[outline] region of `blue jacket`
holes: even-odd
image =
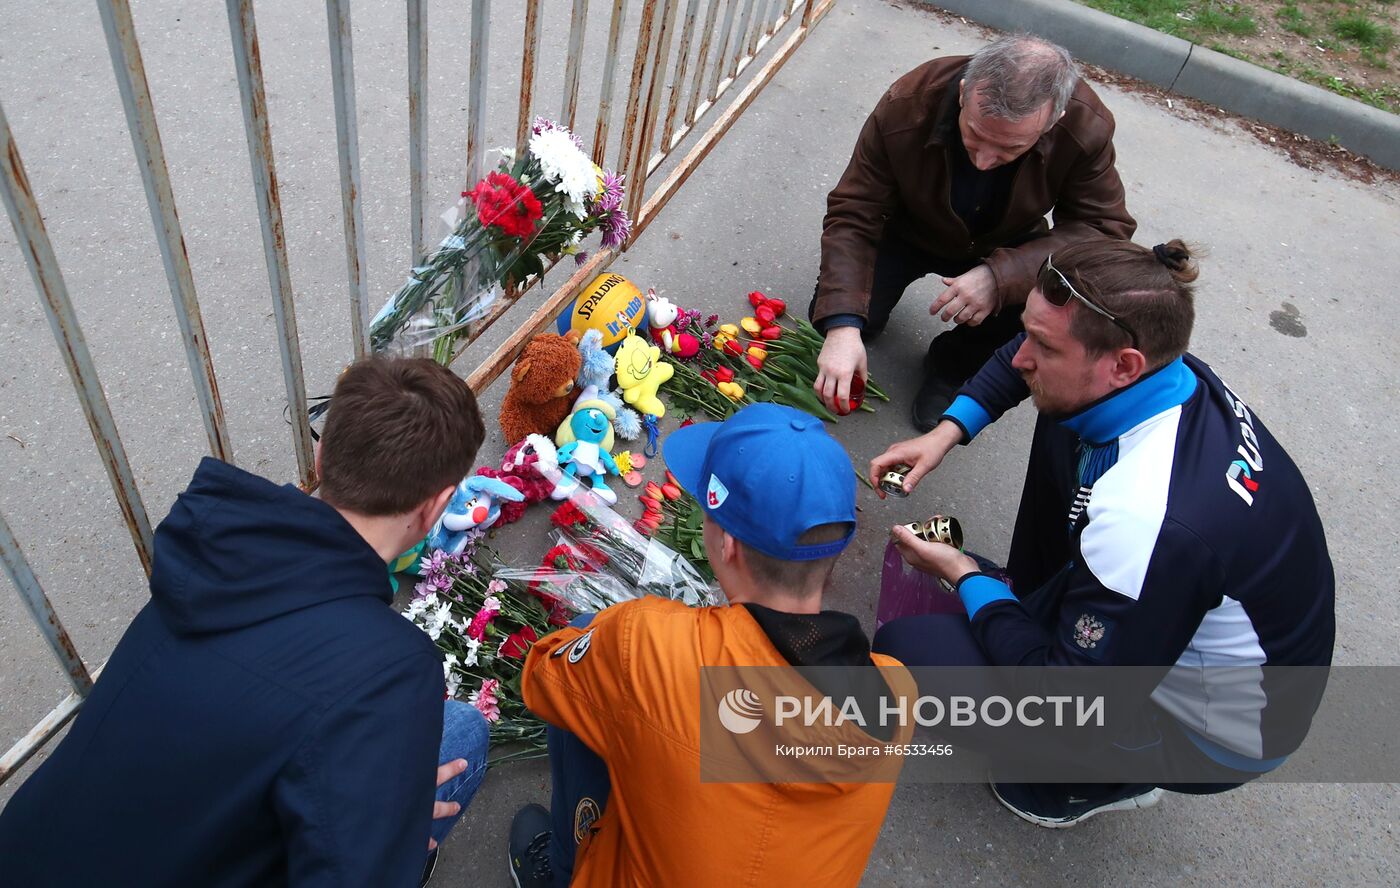
[[[140,611],[116,648],[65,739],[17,792],[0,817],[0,883],[19,886],[416,886],[426,857],[442,721],[443,677],[436,649],[427,636],[393,611],[385,562],[333,508],[289,486],[282,487],[207,457],[156,532],[150,602]]]
[[[1276,766],[1301,743],[1322,690],[1334,643],[1334,575],[1322,525],[1308,485],[1289,456],[1250,409],[1203,363],[1188,354],[1060,421],[1079,437],[1078,492],[1068,514],[1033,515],[1037,528],[1070,527],[1071,559],[1043,588],[1012,593],[1005,584],[983,574],[968,575],[958,585],[976,637],[991,662],[1000,666],[1142,666],[1152,701],[1179,721],[1204,753],[1239,770],[1262,772]],[[972,436],[1029,395],[1026,383],[1010,363],[1025,334],[1001,348],[960,393],[945,415]],[[1027,610],[1045,601],[1057,605],[1048,623]]]

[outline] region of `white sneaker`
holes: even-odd
[[[997,801],[1014,814],[1024,820],[1045,828],[1065,828],[1072,827],[1092,817],[1105,812],[1148,809],[1159,803],[1165,792],[1160,788],[1155,787],[1143,793],[1118,800],[1096,803],[1085,799],[1069,798],[1067,814],[1053,816],[1037,813],[1020,804],[1009,800],[1008,796],[1016,797],[1017,784],[998,784],[993,782],[989,784]]]

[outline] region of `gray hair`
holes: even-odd
[[[1047,101],[1052,103],[1051,125],[1063,113],[1078,80],[1079,71],[1068,51],[1053,43],[1027,35],[1009,35],[992,42],[973,55],[964,75],[966,93],[979,89],[979,109],[990,116],[1008,120],[1021,120],[1039,111]]]

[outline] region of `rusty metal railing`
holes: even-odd
[[[531,336],[546,328],[582,287],[636,240],[827,12],[835,0],[591,0],[601,15],[590,16],[590,0],[556,0],[570,9],[562,95],[557,106],[562,123],[578,130],[586,27],[606,14],[607,40],[592,131],[594,161],[605,163],[616,110],[617,74],[632,6],[639,5],[620,136],[612,166],[626,176],[632,235],[620,248],[599,250],[535,307],[507,339],[465,375],[479,393],[507,368]],[[128,0],[96,0],[141,177],[211,455],[231,463],[234,456],[153,105]],[[149,576],[152,558],[151,524],[75,312],[0,98],[0,192],[141,564]],[[292,431],[298,481],[307,490],[316,484],[306,390],[254,9],[254,0],[225,0]],[[369,298],[367,289],[350,0],[326,0],[352,341],[346,358],[366,353]],[[7,779],[74,717],[103,667],[87,668],[8,525],[0,514],[0,561],[69,680],[73,691],[0,758],[0,783]],[[427,16],[425,0],[406,0],[410,211],[409,259],[415,265],[427,254]],[[491,0],[471,0],[465,178],[468,188],[482,176],[485,162],[486,91],[491,30]],[[535,112],[545,110],[535,94],[545,0],[525,0],[515,142],[523,148]],[[531,286],[499,301],[468,330],[454,361]],[[651,179],[684,146],[686,150],[658,182]],[[773,49],[742,86],[739,81],[767,49]]]

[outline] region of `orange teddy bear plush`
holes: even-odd
[[[517,360],[511,372],[511,385],[501,405],[499,422],[507,444],[515,444],[530,434],[552,435],[560,423],[571,411],[575,381],[582,364],[575,334],[571,332],[565,336],[554,334],[539,334],[531,339]]]

